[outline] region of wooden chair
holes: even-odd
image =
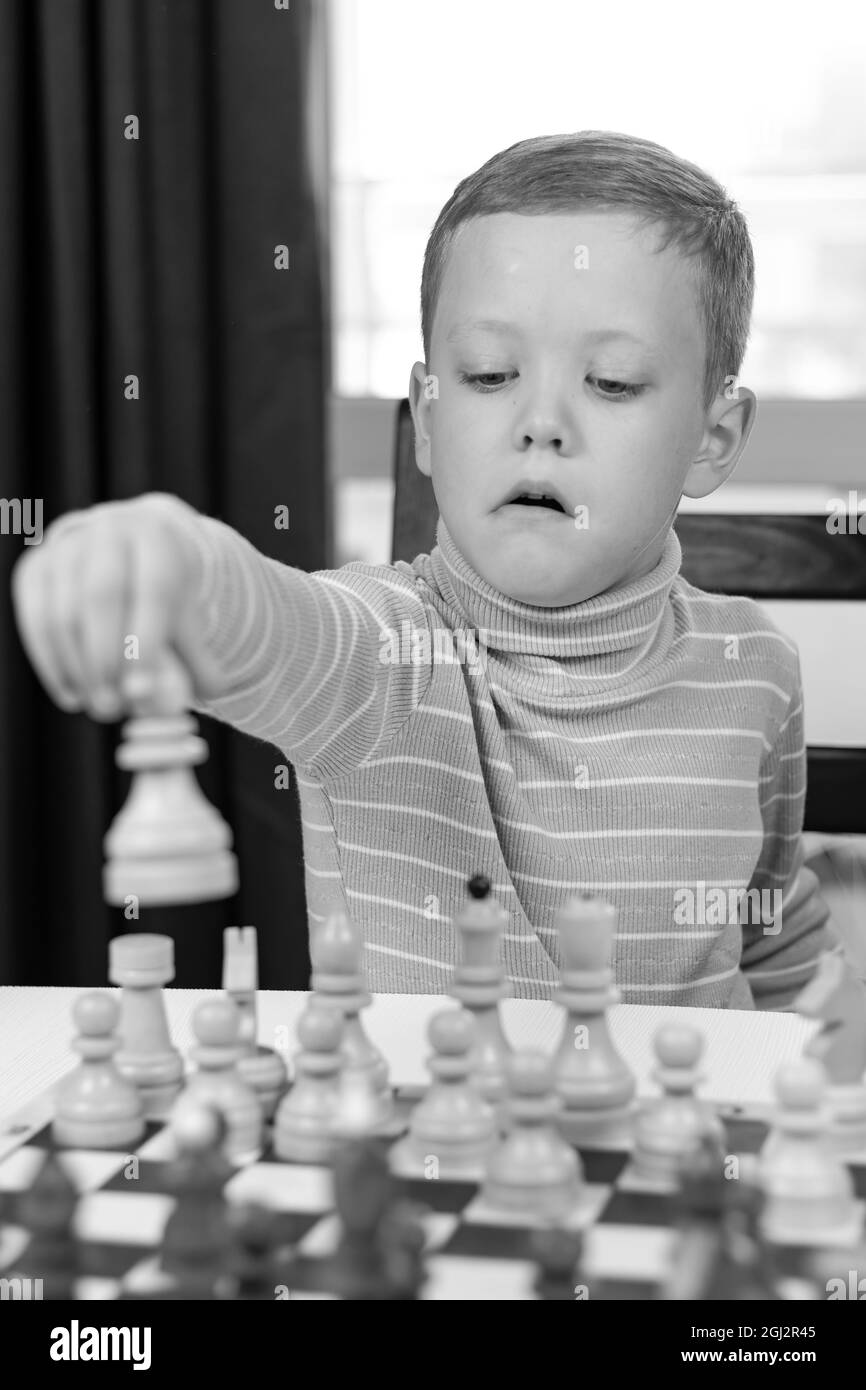
[[[681,572],[688,581],[710,593],[745,595],[773,606],[777,600],[788,603],[786,629],[796,638],[797,603],[813,599],[827,604],[828,622],[832,616],[843,641],[846,624],[845,607],[866,601],[866,536],[828,534],[825,515],[756,515],[715,513],[679,515],[675,524],[683,554]],[[827,740],[808,746],[808,785],[805,819],[806,831],[848,836],[866,834],[866,692],[864,688],[862,746],[835,746]],[[417,468],[414,453],[414,428],[407,398],[401,401],[397,410],[394,467],[395,487],[391,560],[411,560],[418,554],[434,547],[437,510],[431,483]],[[811,695],[807,687],[805,694],[807,713]],[[827,655],[832,660],[832,640]],[[866,664],[866,648],[860,658]]]

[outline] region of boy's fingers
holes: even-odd
[[[196,616],[186,609],[175,625],[174,644],[191,675],[196,696],[204,701],[214,698],[224,692],[225,679],[220,668],[205,646]]]
[[[135,669],[151,679],[162,663],[167,649],[170,645],[170,633],[182,600],[179,566],[175,562],[170,546],[160,545],[155,535],[156,529],[145,518],[139,517],[128,532],[130,586],[129,631],[123,635],[129,647],[128,659]]]
[[[86,704],[89,700],[90,690],[80,652],[80,625],[81,609],[78,581],[70,578],[70,571],[62,569],[55,563],[49,563],[46,567],[47,624],[51,644],[54,649],[62,683],[76,693]]]
[[[68,514],[49,526],[39,554],[22,556],[13,571],[12,599],[24,650],[50,696],[65,709],[85,708],[96,719],[118,718],[133,704],[185,701],[193,694],[202,702],[223,692],[224,682],[221,671],[203,644],[198,615],[193,613],[189,585],[189,557],[174,512],[178,500],[156,495],[128,502],[102,504],[85,512]]]
[[[52,637],[49,614],[48,578],[43,555],[28,553],[16,563],[12,577],[12,601],[21,643],[28,658],[48,694],[58,705],[67,710],[80,709],[82,702],[79,695],[66,681]]]
[[[83,558],[80,584],[82,608],[81,633],[81,661],[90,691],[95,694],[101,693],[101,709],[106,716],[123,712],[119,696],[120,680],[125,665],[124,652],[125,620],[130,599],[129,566],[126,543],[116,527],[100,527]]]
[[[133,621],[133,629],[140,637],[142,661],[138,672],[131,675],[125,683],[127,690],[137,698],[154,696],[153,669],[145,654],[145,642],[152,646],[155,641],[170,649],[181,664],[196,697],[204,701],[221,692],[225,682],[220,669],[205,647],[200,633],[200,619],[190,608],[188,561],[184,544],[185,538],[175,516],[178,499],[160,494],[150,494],[141,499],[143,506],[137,521],[142,534],[161,538],[158,546],[154,540],[137,554],[143,559],[134,573],[133,594],[150,596],[157,611],[156,615],[148,606]],[[164,649],[156,660],[160,666],[167,657]],[[158,567],[152,558],[157,552],[163,557]]]

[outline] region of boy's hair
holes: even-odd
[[[643,225],[657,225],[664,232],[659,251],[674,243],[687,255],[694,255],[698,304],[706,345],[703,388],[704,410],[724,390],[727,376],[738,376],[748,340],[754,290],[754,256],[745,218],[723,187],[704,171],[654,142],[616,132],[592,130],[526,139],[498,153],[459,184],[437,218],[426,247],[421,286],[421,322],[425,361],[429,365],[434,315],[448,255],[458,228],[468,220],[498,213],[537,214],[575,212],[580,208],[630,210]]]

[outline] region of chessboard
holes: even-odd
[[[74,1226],[79,1261],[74,1298],[96,1300],[155,1298],[161,1239],[175,1203],[167,1173],[173,1149],[164,1124],[150,1122],[144,1139],[132,1152],[55,1149],[49,1125],[31,1135],[0,1164],[0,1274],[17,1267],[29,1233],[20,1223],[31,1185],[48,1152],[55,1151],[79,1195]],[[663,1297],[681,1242],[676,1193],[653,1191],[627,1179],[628,1150],[582,1149],[583,1196],[571,1224],[585,1236],[576,1286],[557,1291],[559,1298],[650,1301]],[[424,1235],[424,1278],[420,1300],[469,1301],[530,1300],[552,1296],[539,1285],[540,1268],[533,1244],[539,1224],[485,1212],[475,1183],[395,1178],[396,1197],[410,1201],[419,1212]],[[268,1142],[260,1158],[229,1176],[222,1193],[228,1206],[258,1202],[271,1214],[274,1247],[284,1255],[274,1260],[272,1299],[329,1299],[328,1262],[338,1241],[339,1221],[334,1209],[330,1167],[277,1160]],[[767,1137],[765,1123],[723,1115],[730,1154],[756,1156]],[[849,1165],[861,1209],[866,1198],[866,1163]],[[788,1278],[796,1280],[803,1252],[792,1246],[786,1259]],[[407,1117],[416,1097],[397,1094],[397,1110]]]
[[[566,1225],[584,1236],[574,1285],[545,1283],[535,1241],[544,1222],[485,1210],[476,1182],[393,1178],[395,1201],[407,1201],[418,1215],[424,1238],[421,1301],[480,1301],[557,1299],[654,1301],[665,1297],[683,1248],[682,1208],[676,1191],[661,1191],[629,1175],[629,1148],[578,1147],[583,1176],[581,1201]],[[48,1153],[56,1156],[78,1195],[74,1226],[78,1267],[72,1297],[82,1300],[158,1299],[160,1251],[163,1233],[176,1204],[170,1175],[174,1149],[166,1124],[150,1121],[143,1140],[130,1151],[58,1149],[49,1124],[29,1134],[0,1163],[0,1278],[19,1268],[31,1234],[26,1226],[29,1194]],[[227,1175],[222,1194],[228,1209],[241,1210],[253,1202],[269,1212],[270,1246],[276,1252],[260,1290],[246,1297],[305,1300],[337,1297],[329,1289],[329,1263],[339,1243],[340,1221],[334,1207],[332,1167],[276,1159],[268,1131],[261,1157]],[[749,1169],[768,1137],[767,1123],[722,1110],[727,1151]],[[805,1275],[812,1252],[794,1245],[777,1254],[778,1298],[827,1297],[810,1289]],[[395,1092],[396,1123],[387,1139],[376,1140],[384,1154],[403,1133],[418,1096],[413,1087]],[[861,1216],[866,1212],[866,1154],[862,1161],[848,1163]],[[848,1255],[841,1255],[837,1277],[847,1281]],[[220,1296],[219,1271],[215,1271],[215,1297]]]
[[[451,1001],[427,1021],[426,1085],[407,1087],[388,1074],[406,1033],[380,1052],[360,1019],[372,1001],[365,989],[361,930],[342,913],[322,924],[312,939],[313,988],[296,1023],[291,1068],[262,1038],[254,929],[225,930],[224,996],[199,1002],[191,1020],[196,1043],[184,1059],[170,1036],[163,987],[172,974],[171,939],[136,933],[112,940],[108,974],[121,996],[89,991],[73,1001],[71,1046],[80,1061],[52,1092],[0,1132],[0,1277],[5,1298],[41,1280],[44,1298],[81,1300],[300,1299],[665,1301],[739,1298],[754,1300],[819,1299],[863,1262],[866,1239],[866,1143],[862,1084],[828,1086],[827,1072],[812,1056],[788,1062],[775,1075],[776,1104],[767,1118],[697,1096],[705,1039],[698,1024],[669,1012],[653,1036],[655,1097],[635,1096],[635,1078],[613,1040],[610,953],[615,914],[595,899],[574,899],[561,912],[560,932],[569,953],[558,1002],[546,1008],[557,1027],[558,1049],[513,1048],[503,1030],[502,916],[484,879],[475,879],[457,925],[464,948],[455,967]],[[855,1011],[826,1037],[861,1068],[861,1017]],[[828,957],[818,983],[822,1009],[838,990],[838,966]]]

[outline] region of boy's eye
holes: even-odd
[[[617,399],[625,399],[639,395],[643,391],[643,386],[639,384],[626,383],[616,380],[596,377],[589,380],[594,380],[602,395],[612,400]]]
[[[474,389],[482,392],[493,389],[500,385],[508,374],[502,372],[469,374],[461,371],[458,376],[461,383],[469,385]]]
[[[642,384],[627,383],[612,379],[589,376],[587,380],[594,382],[602,398],[612,401],[634,398],[641,394],[645,388]],[[469,385],[473,389],[482,393],[496,391],[510,375],[514,377],[515,373],[496,372],[486,373],[468,373],[460,371],[458,375],[461,384]]]

